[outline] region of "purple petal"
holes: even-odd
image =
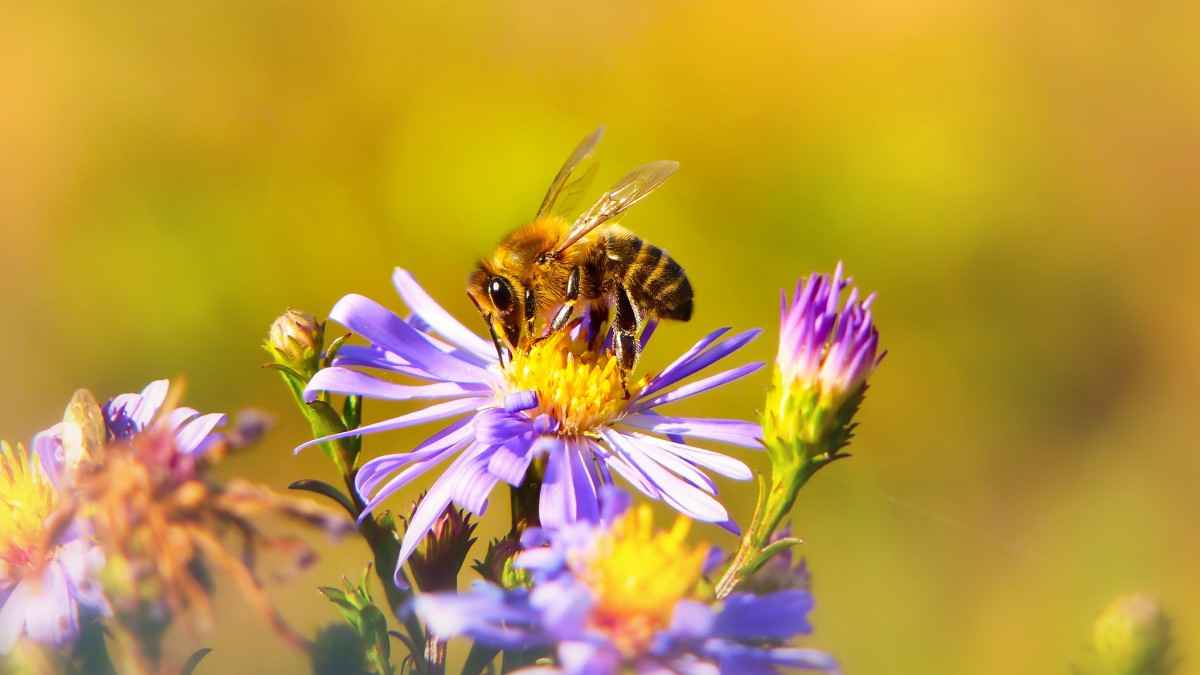
[[[61,646],[72,640],[78,632],[78,606],[70,594],[65,572],[59,563],[56,561],[46,566],[39,580],[26,579],[13,594],[25,588],[30,595],[29,601],[25,602],[26,613],[24,618],[25,630],[30,639],[43,644]],[[9,602],[13,601],[10,595]]]
[[[533,423],[527,416],[517,413],[511,413],[500,408],[488,408],[478,413],[475,417],[476,431],[479,441],[490,444],[503,444],[517,436],[529,433],[533,430]]]
[[[681,457],[691,463],[714,471],[726,477],[741,481],[750,480],[753,476],[752,470],[743,462],[727,455],[687,445],[645,434],[635,433],[634,437],[645,442],[651,443],[665,450]]]
[[[740,420],[713,418],[672,417],[638,414],[624,417],[621,421],[628,425],[666,435],[673,434],[719,441],[747,448],[761,449],[760,439],[763,434],[759,425]]]
[[[814,649],[794,648],[772,648],[768,652],[772,664],[780,666],[813,670],[837,671],[839,666],[836,659],[829,654]]]
[[[662,466],[695,487],[711,495],[717,495],[716,486],[710,478],[693,465],[680,457],[650,443],[641,442],[641,438],[653,438],[645,435],[629,434],[634,440],[639,450],[656,463]]]
[[[330,313],[330,318],[342,324],[376,344],[401,356],[440,379],[461,382],[486,382],[490,379],[484,369],[440,351],[421,334],[399,317],[374,301],[361,295],[351,294],[338,301]]]
[[[706,604],[691,600],[681,600],[675,607],[668,630],[674,637],[686,640],[701,640],[709,636],[715,621],[714,611]]]
[[[640,411],[646,411],[662,405],[687,398],[727,384],[759,370],[765,364],[762,362],[753,362],[737,368],[727,370],[712,376],[693,382],[661,395],[649,401],[639,402],[635,408]]]
[[[217,427],[222,426],[227,422],[227,416],[219,413],[214,413],[196,417],[187,423],[183,428],[176,432],[176,441],[179,452],[186,454],[199,454],[218,438],[212,433]]]
[[[447,451],[424,460],[414,462],[386,483],[364,507],[358,518],[360,523],[380,505],[396,492],[434,467],[440,464],[467,445],[464,443]]]
[[[487,384],[475,383],[440,382],[432,384],[416,386],[397,384],[357,371],[342,367],[335,366],[320,370],[309,382],[305,390],[305,400],[310,403],[317,398],[318,393],[323,391],[346,395],[360,395],[368,398],[395,401],[403,401],[417,399],[446,398],[479,395],[490,390]]]
[[[513,413],[532,409],[538,405],[537,392],[530,390],[525,390],[506,394],[504,401],[504,408],[506,412]]]
[[[543,442],[540,436],[535,442],[522,439],[513,439],[498,448],[489,460],[487,468],[488,472],[499,479],[515,487],[519,486],[524,479],[527,470],[535,454],[533,450],[535,443]]]
[[[557,651],[558,659],[566,675],[616,675],[620,670],[622,660],[620,654],[612,647],[606,644],[596,644],[592,642],[580,640],[559,642]]]
[[[473,430],[470,426],[471,418],[464,418],[439,431],[408,452],[382,456],[366,462],[355,475],[355,490],[365,501],[372,501],[371,494],[384,477],[406,465],[430,459],[467,442],[473,434]]]
[[[626,512],[631,505],[632,500],[628,492],[610,484],[604,484],[599,491],[600,513],[600,522],[604,524],[610,524]]]
[[[665,368],[649,382],[647,388],[643,391],[643,395],[647,395],[667,384],[661,385],[656,384],[662,378],[689,361],[706,348],[715,340],[728,331],[730,327],[723,327],[710,332]]]
[[[468,398],[453,400],[441,403],[398,417],[308,441],[296,447],[294,453],[311,446],[337,439],[405,428],[449,417],[483,407],[491,399],[483,398]]]
[[[811,634],[812,628],[807,616],[813,607],[813,598],[807,590],[791,589],[760,596],[745,594],[735,594],[726,599],[724,607],[717,617],[713,630],[714,635],[736,640],[783,640],[799,634]]]
[[[43,469],[55,487],[60,487],[65,471],[65,453],[62,442],[62,423],[58,423],[34,436],[32,443],[34,453],[38,456]]]
[[[570,462],[571,478],[575,500],[575,514],[577,520],[592,522],[598,521],[600,513],[597,481],[588,467],[589,450],[579,447],[586,441],[576,440],[568,440],[566,449]]]
[[[626,459],[621,449],[614,447],[605,448],[593,442],[591,446],[594,454],[601,458],[603,465],[614,471],[648,498],[657,500],[661,496],[657,487],[636,467]]]
[[[625,458],[651,480],[659,490],[662,500],[679,511],[697,520],[708,522],[720,522],[728,519],[728,513],[722,505],[710,496],[669,472],[643,452],[634,439],[612,430],[605,430],[600,432],[612,446],[620,448]]]
[[[336,367],[367,367],[391,371],[411,376],[416,378],[429,380],[438,378],[395,354],[375,345],[364,346],[343,344],[339,349],[337,354],[332,363]]]
[[[499,479],[487,472],[487,464],[493,449],[480,446],[478,451],[469,450],[463,455],[472,457],[457,472],[451,495],[453,503],[477,516],[481,516],[486,510],[489,496]]]
[[[707,349],[684,362],[679,363],[665,370],[656,377],[643,392],[644,396],[683,379],[703,369],[740,349],[761,334],[762,329],[750,329],[727,339]]]
[[[406,305],[432,327],[435,332],[459,346],[490,362],[495,362],[495,352],[493,346],[460,323],[425,292],[408,271],[397,267],[393,274],[393,283]]]
[[[102,549],[84,538],[80,537],[62,544],[57,553],[56,561],[61,567],[70,586],[70,593],[80,604],[103,616],[111,616],[111,609],[104,595],[103,590],[98,580],[106,562],[105,554]]]
[[[569,463],[564,443],[559,437],[548,437],[549,441],[547,445],[548,460],[539,497],[539,515],[542,526],[548,529],[556,529],[575,521],[573,485]]]

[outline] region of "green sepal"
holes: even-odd
[[[333,361],[336,357],[340,348],[343,344],[352,334],[346,333],[331,341],[322,356],[321,367],[330,367]]]

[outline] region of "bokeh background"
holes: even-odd
[[[699,295],[694,322],[661,330],[643,363],[652,368],[716,324],[768,328],[748,356],[771,358],[779,288],[843,259],[863,287],[879,291],[878,320],[890,355],[874,381],[851,460],[824,471],[802,496],[795,521],[815,576],[818,605],[812,644],[835,652],[849,673],[1064,673],[1081,654],[1091,618],[1113,595],[1141,588],[1159,595],[1175,616],[1186,664],[1200,657],[1197,417],[1200,335],[1195,306],[1200,288],[1200,57],[1196,3],[876,2],[857,3],[439,3],[210,2],[120,6],[92,2],[22,3],[8,7],[0,33],[0,297],[6,374],[0,430],[15,442],[56,421],[73,388],[87,386],[102,396],[138,389],[151,378],[187,374],[190,403],[204,410],[266,409],[279,417],[268,442],[222,467],[282,487],[295,478],[332,475],[320,452],[290,454],[306,433],[258,345],[274,315],[291,306],[323,314],[344,292],[361,292],[401,308],[388,282],[393,265],[406,266],[459,316],[474,321],[462,284],[474,260],[536,208],[548,181],[574,143],[601,122],[608,126],[596,191],[643,160],[678,158],[681,173],[623,221],[685,263]],[[210,644],[209,672],[296,672],[303,665],[231,593],[222,595],[212,633],[174,636],[176,658]],[[351,541],[328,550],[319,566],[273,594],[295,624],[311,630],[337,617],[312,588],[361,571],[366,550]],[[755,414],[766,375],[680,406],[687,413]],[[403,449],[428,430],[371,439],[368,454]],[[751,490],[730,484],[723,490],[739,518],[748,518]],[[507,519],[498,498],[482,529],[495,534]],[[732,546],[719,531],[697,534]],[[396,411],[376,404],[368,417]],[[740,453],[761,470],[763,457]]]

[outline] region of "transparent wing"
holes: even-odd
[[[563,251],[601,224],[616,217],[659,187],[678,169],[679,163],[675,161],[661,160],[642,165],[630,172],[601,197],[596,203],[576,220],[570,231],[556,249],[557,253]]]
[[[593,152],[604,134],[604,127],[599,127],[581,141],[559,170],[549,187],[537,214],[538,218],[552,212],[561,213],[572,208],[571,202],[575,202],[595,174],[596,164],[592,159]]]

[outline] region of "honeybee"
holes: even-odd
[[[501,362],[507,364],[514,350],[524,349],[543,336],[568,326],[579,309],[593,338],[603,337],[598,329],[612,316],[612,346],[624,377],[636,366],[640,350],[639,337],[649,319],[689,320],[693,310],[693,289],[682,267],[664,251],[612,221],[663,184],[679,167],[675,161],[654,161],[634,169],[600,197],[598,201],[571,222],[561,214],[592,173],[591,156],[604,131],[601,127],[581,141],[555,176],[533,220],[507,235],[491,255],[481,261],[469,279],[468,294],[487,323]],[[535,331],[540,321],[545,333],[540,337]]]

